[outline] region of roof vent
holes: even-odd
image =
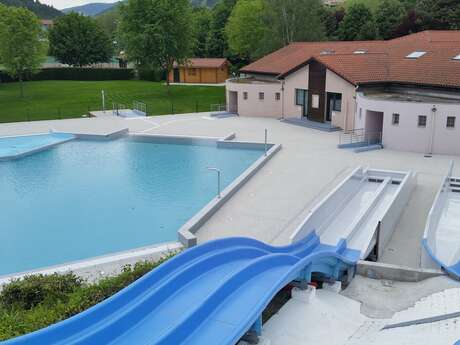
[[[456,56],[452,59],[454,60],[456,60],[460,61],[460,54]]]
[[[406,58],[413,59],[417,59],[425,55],[427,53],[423,51],[415,51],[406,56]]]
[[[330,49],[325,49],[327,50],[323,50],[320,54],[321,55],[331,55],[335,53],[335,51]]]
[[[367,50],[362,49],[358,49],[354,51],[354,54],[363,54],[367,53]]]

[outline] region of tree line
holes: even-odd
[[[212,7],[194,7],[189,0],[129,0],[120,4],[117,11],[101,20],[72,13],[57,18],[52,29],[47,33],[42,30],[38,18],[26,9],[0,5],[0,63],[8,73],[21,81],[39,68],[47,52],[62,63],[78,67],[109,61],[115,54],[134,63],[140,69],[159,71],[171,71],[174,62],[185,63],[192,57],[227,57],[235,69],[294,41],[359,40],[388,39],[427,29],[460,29],[460,0],[379,0],[375,8],[369,8],[363,0],[346,0],[343,6],[327,6],[320,0],[221,0]]]

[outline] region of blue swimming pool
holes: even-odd
[[[206,170],[209,165],[222,169],[222,187],[227,186],[263,154],[262,150],[253,149],[219,148],[214,145],[197,145],[148,142],[124,138],[110,141],[75,140],[17,160],[0,162],[0,246],[0,275],[30,270],[165,242],[177,240],[177,230],[216,195],[216,177],[214,172]]]

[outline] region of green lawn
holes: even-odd
[[[31,121],[38,120],[81,117],[90,110],[102,110],[101,89],[106,92],[106,107],[111,109],[113,102],[124,104],[131,109],[133,100],[141,101],[147,104],[147,111],[149,115],[161,115],[175,113],[187,113],[199,111],[209,111],[211,104],[225,103],[225,94],[224,87],[186,86],[170,86],[168,92],[168,87],[162,83],[143,81],[102,81],[98,82],[86,81],[36,81],[25,83],[25,98],[20,98],[19,83],[8,83],[0,84],[0,122]]]

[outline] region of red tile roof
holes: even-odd
[[[221,67],[228,62],[227,59],[223,58],[192,58],[188,60],[187,67],[196,68],[219,68]],[[175,64],[175,67],[177,67],[177,64]]]
[[[317,60],[354,85],[369,83],[384,82],[390,82],[452,87],[460,87],[460,62],[452,58],[460,54],[460,30],[452,30],[450,31],[426,31],[387,41],[357,41],[335,42],[315,42],[293,43],[245,67],[241,71],[247,73],[262,73],[271,74],[281,77],[286,76],[313,59]],[[427,53],[418,59],[410,59],[405,57],[415,51],[423,51]],[[355,54],[356,50],[364,50],[365,54]]]

